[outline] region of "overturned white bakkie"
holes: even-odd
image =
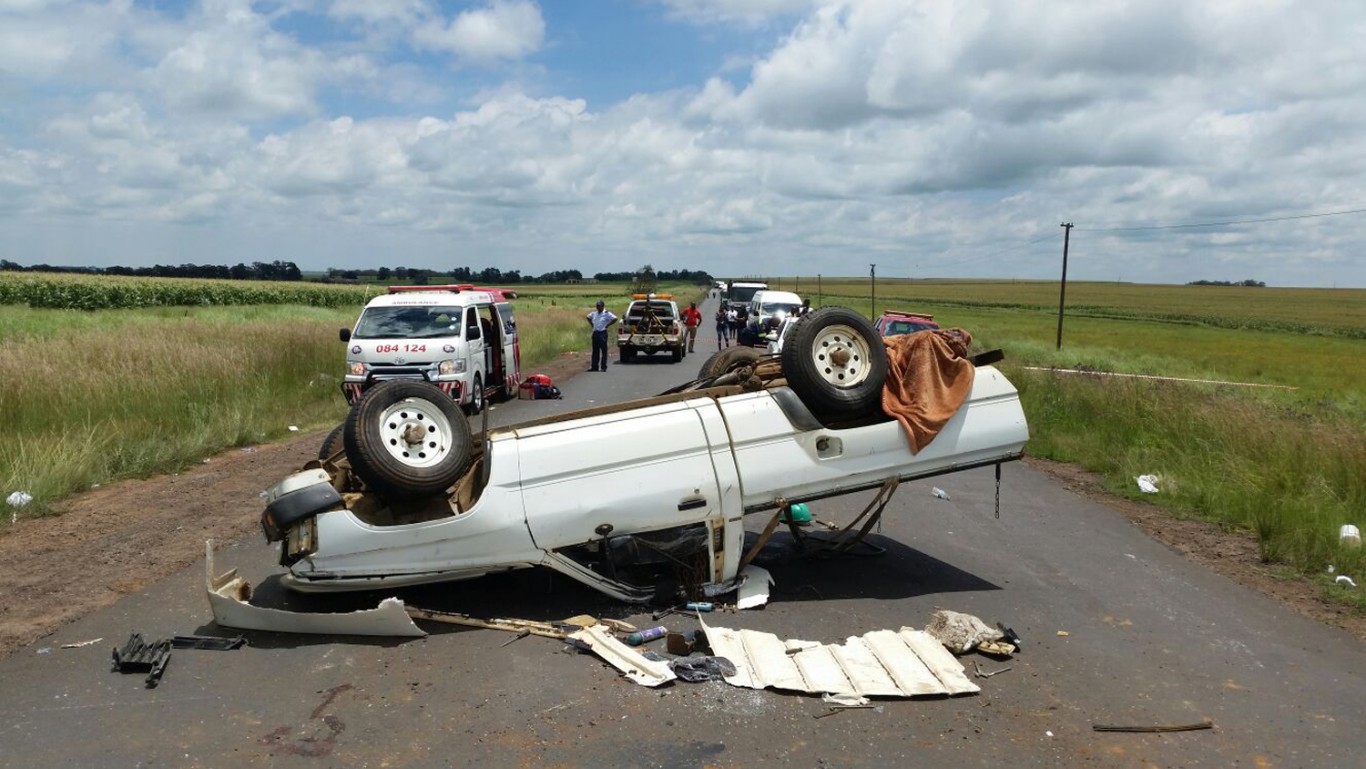
[[[681,585],[714,595],[735,587],[745,552],[744,516],[795,503],[882,487],[894,479],[903,481],[1019,459],[1029,434],[1016,390],[994,366],[976,366],[967,397],[928,444],[913,454],[902,426],[880,408],[888,355],[871,324],[854,311],[831,307],[809,313],[791,330],[780,358],[762,356],[750,348],[729,348],[705,363],[700,378],[665,395],[499,428],[474,436],[450,399],[422,382],[391,382],[374,388],[352,409],[344,428],[344,450],[328,445],[317,463],[272,488],[262,522],[268,540],[280,542],[285,584],[300,591],[367,590],[460,579],[533,566],[548,567],[624,601],[670,600]]]

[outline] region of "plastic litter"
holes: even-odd
[[[1145,493],[1160,493],[1156,484],[1159,482],[1159,477],[1155,475],[1141,475],[1135,479],[1140,490]]]
[[[1357,526],[1350,524],[1344,524],[1340,529],[1340,544],[1345,547],[1354,548],[1359,548],[1362,543],[1361,535]]]
[[[289,425],[287,429],[291,432],[297,432],[299,431],[299,427],[295,425]]]
[[[945,500],[950,500],[949,495],[943,490],[937,487],[932,487],[932,495],[933,497]]]
[[[17,523],[18,510],[31,502],[33,498],[27,491],[13,491],[5,500],[13,509],[11,517],[11,525]]]
[[[1357,587],[1356,583],[1349,577],[1345,575],[1340,575],[1335,578],[1335,583],[1345,585],[1352,588]]]

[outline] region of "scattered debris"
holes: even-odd
[[[225,651],[238,649],[246,644],[246,637],[240,634],[230,638],[214,636],[192,635],[176,635],[171,640],[172,648],[188,648],[192,649]]]
[[[742,572],[743,581],[738,590],[736,605],[736,609],[745,609],[754,608],[765,605],[769,599],[769,588],[775,583],[770,573],[764,568],[751,564],[746,566]]]
[[[1349,577],[1345,575],[1338,575],[1335,580],[1335,584],[1342,584],[1352,588],[1357,587],[1356,583]]]
[[[17,523],[17,518],[19,509],[29,504],[33,498],[27,491],[14,491],[6,498],[6,502],[13,508],[11,516],[11,525]]]
[[[575,642],[578,648],[585,647],[622,672],[632,681],[643,686],[654,687],[675,679],[676,675],[667,663],[650,660],[635,650],[618,641],[605,626],[597,625],[581,629],[569,635],[568,639]]]
[[[250,605],[251,587],[234,569],[220,575],[215,574],[212,539],[206,542],[206,592],[215,621],[219,626],[238,629],[311,634],[421,637],[427,634],[414,625],[400,599],[385,598],[377,608],[347,613],[302,613]]]
[[[1174,725],[1132,726],[1100,725],[1093,725],[1093,730],[1100,732],[1160,733],[1202,730],[1207,729],[1212,729],[1214,725],[1212,720],[1207,719],[1194,724]]]
[[[933,497],[940,499],[946,500],[950,500],[949,495],[943,490],[937,487],[933,487],[931,492]]]
[[[872,631],[861,637],[850,637],[843,645],[829,645],[797,640],[784,641],[772,634],[707,626],[702,624],[713,653],[731,660],[737,668],[737,675],[724,677],[729,684],[756,689],[773,688],[804,692],[897,697],[975,693],[981,689],[966,677],[961,664],[927,633],[904,626],[900,631],[884,630]],[[791,648],[799,649],[798,653],[788,654]]]
[[[995,641],[1005,637],[1002,632],[987,625],[976,616],[949,610],[938,610],[933,614],[930,622],[925,631],[950,651],[959,654],[968,653],[984,642]]]
[[[291,432],[297,432],[299,431],[299,427],[295,425],[289,425],[287,429]]]
[[[101,637],[84,641],[62,644],[60,648],[67,649],[83,648],[84,647],[90,646],[103,640],[103,638]]]
[[[257,447],[249,446],[250,447],[245,447],[239,450],[243,453],[255,453],[258,451]]]
[[[734,676],[738,672],[735,666],[728,658],[717,656],[685,656],[680,658],[672,660],[667,663],[672,671],[682,680],[693,683],[721,680],[728,676]]]
[[[1159,476],[1155,475],[1141,475],[1135,479],[1140,490],[1145,493],[1160,493],[1156,484],[1159,482]]]
[[[1011,670],[1011,667],[1007,667],[993,671],[983,671],[980,666],[980,663],[974,661],[974,668],[976,676],[984,679],[992,677]]]
[[[1060,630],[1055,634],[1060,637],[1066,637],[1071,636],[1069,632],[1064,630]]]
[[[529,634],[558,639],[563,639],[579,628],[597,625],[597,620],[585,615],[580,615],[558,623],[512,618],[495,618],[483,619],[460,613],[423,609],[415,607],[407,607],[406,612],[410,617],[445,623],[519,633],[523,631]]]
[[[981,653],[993,656],[1009,658],[1016,652],[1016,647],[1005,641],[983,641],[977,645],[976,650]]]
[[[638,646],[653,640],[663,637],[668,634],[667,628],[663,626],[657,626],[651,628],[631,633],[626,638],[626,643],[632,646]]]
[[[52,651],[52,647],[43,647],[36,650],[36,653],[41,655],[50,654]]]
[[[671,654],[682,656],[687,656],[697,649],[700,631],[694,630],[683,633],[669,633],[666,637],[666,650]]]
[[[1352,548],[1359,548],[1362,543],[1361,535],[1357,526],[1350,524],[1343,524],[1340,529],[1340,544],[1345,547]]]
[[[139,633],[133,633],[122,649],[114,648],[112,652],[114,672],[128,673],[132,672],[148,674],[144,685],[148,688],[156,688],[169,661],[172,643],[168,640],[161,640],[148,644]]]
[[[516,641],[526,637],[531,634],[530,628],[524,628],[516,632],[518,633],[512,638],[500,644],[500,648],[505,647]]]
[[[996,624],[997,628],[1002,631],[1006,640],[1015,647],[1016,652],[1022,649],[1022,640],[1013,628],[1007,627],[998,621]]]
[[[875,706],[871,704],[858,704],[854,705],[835,705],[825,712],[814,715],[814,718],[819,719],[839,713],[846,710],[859,709],[874,709],[880,712],[880,706]]]

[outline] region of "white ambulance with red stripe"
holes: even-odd
[[[340,340],[348,344],[345,374],[341,389],[348,402],[355,404],[367,389],[380,382],[398,379],[427,381],[448,394],[472,415],[481,412],[488,398],[507,399],[516,395],[520,377],[520,354],[516,322],[510,300],[516,298],[515,292],[505,289],[459,285],[393,286],[367,304],[353,328],[340,330]]]

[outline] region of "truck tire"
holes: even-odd
[[[717,377],[743,365],[751,365],[761,357],[759,351],[746,347],[729,347],[714,354],[705,361],[699,370],[698,379],[704,379]]]
[[[440,494],[456,482],[468,468],[472,454],[472,440],[468,424],[456,403],[442,391],[428,383],[410,380],[394,380],[374,386],[354,407],[345,422],[344,445],[353,470],[371,488],[378,492],[399,497],[418,497]]]
[[[326,460],[344,449],[344,443],[343,436],[345,424],[344,422],[333,429],[326,437],[321,445],[318,456],[319,460]]]
[[[484,391],[482,377],[476,373],[474,377],[471,389],[471,395],[468,413],[472,416],[480,414],[485,406],[484,399]]]
[[[792,327],[781,354],[784,375],[790,387],[815,414],[834,416],[860,413],[879,406],[888,366],[885,347],[875,328],[860,314],[848,308],[833,306],[813,311]]]
[[[635,361],[636,355],[636,351],[634,348],[627,346],[620,347],[619,355],[621,363],[630,363]]]
[[[683,357],[683,351],[680,347],[676,347],[671,350],[672,362],[676,363],[681,361]]]

